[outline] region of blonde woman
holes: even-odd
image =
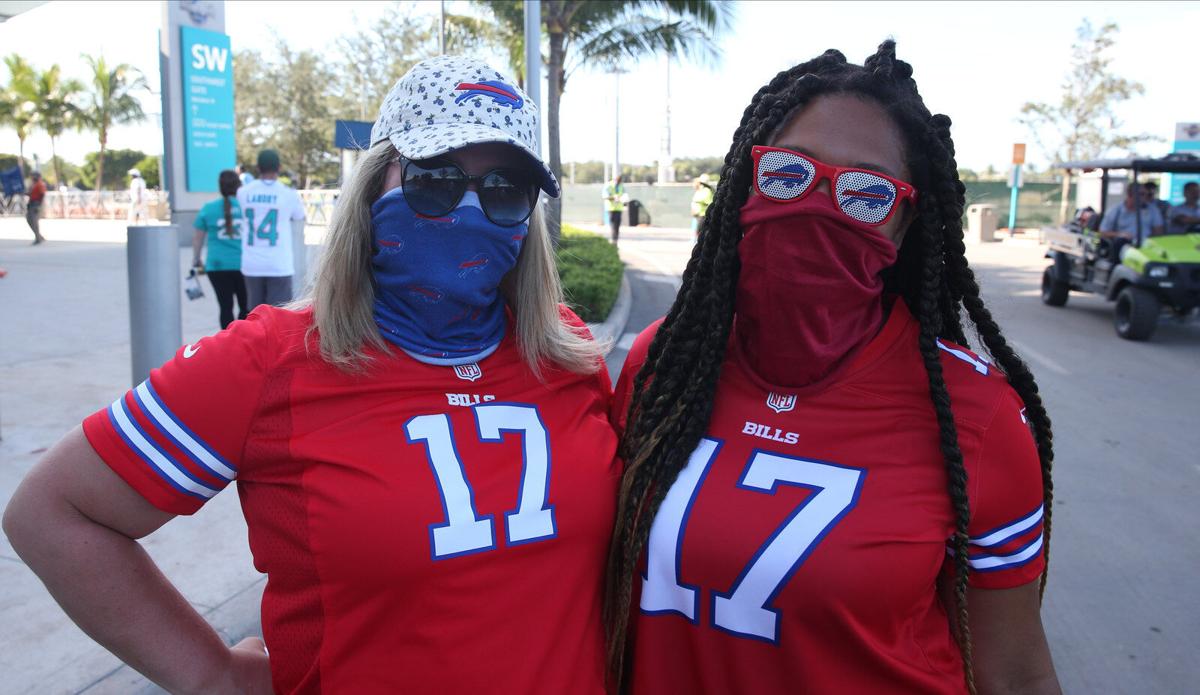
[[[190,345],[143,383],[67,435],[27,477],[8,508],[4,524],[14,546],[76,622],[106,647],[172,692],[536,693],[603,693],[602,574],[615,500],[614,436],[605,414],[611,388],[598,351],[580,321],[564,307],[547,235],[536,209],[539,190],[557,196],[558,184],[531,146],[538,128],[536,108],[512,82],[477,60],[442,56],[419,64],[388,93],[372,135],[372,145],[344,192],[311,299],[291,308],[260,307],[228,330]],[[262,611],[265,644],[251,639],[229,649],[154,566],[135,541],[178,515],[191,513],[236,477],[256,566],[269,575]]]

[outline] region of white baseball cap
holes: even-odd
[[[371,133],[371,147],[387,139],[403,157],[416,160],[432,158],[469,145],[494,142],[513,145],[527,154],[542,174],[540,186],[551,197],[559,196],[559,185],[552,172],[536,151],[537,134],[539,129],[538,108],[513,81],[480,60],[463,56],[441,56],[419,62],[393,86],[385,98]]]

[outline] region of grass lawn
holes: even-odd
[[[568,305],[586,322],[604,322],[618,295],[623,271],[623,267],[616,248],[604,237],[563,224],[561,242],[556,254],[558,268]]]

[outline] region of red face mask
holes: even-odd
[[[737,285],[735,338],[751,369],[768,384],[794,388],[809,386],[833,377],[877,333],[883,322],[882,271],[896,262],[897,250],[893,243],[869,224],[859,223],[842,213],[826,194],[814,194],[784,206],[754,194],[741,210],[740,221],[744,235],[738,246],[741,268]]]

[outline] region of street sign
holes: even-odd
[[[218,192],[218,177],[222,169],[232,169],[236,163],[236,150],[234,134],[233,61],[228,35],[189,26],[181,26],[182,86],[184,105],[184,144],[186,164],[187,188],[189,192]]]
[[[1025,163],[1026,145],[1023,143],[1015,143],[1013,147],[1012,164],[1019,165]]]

